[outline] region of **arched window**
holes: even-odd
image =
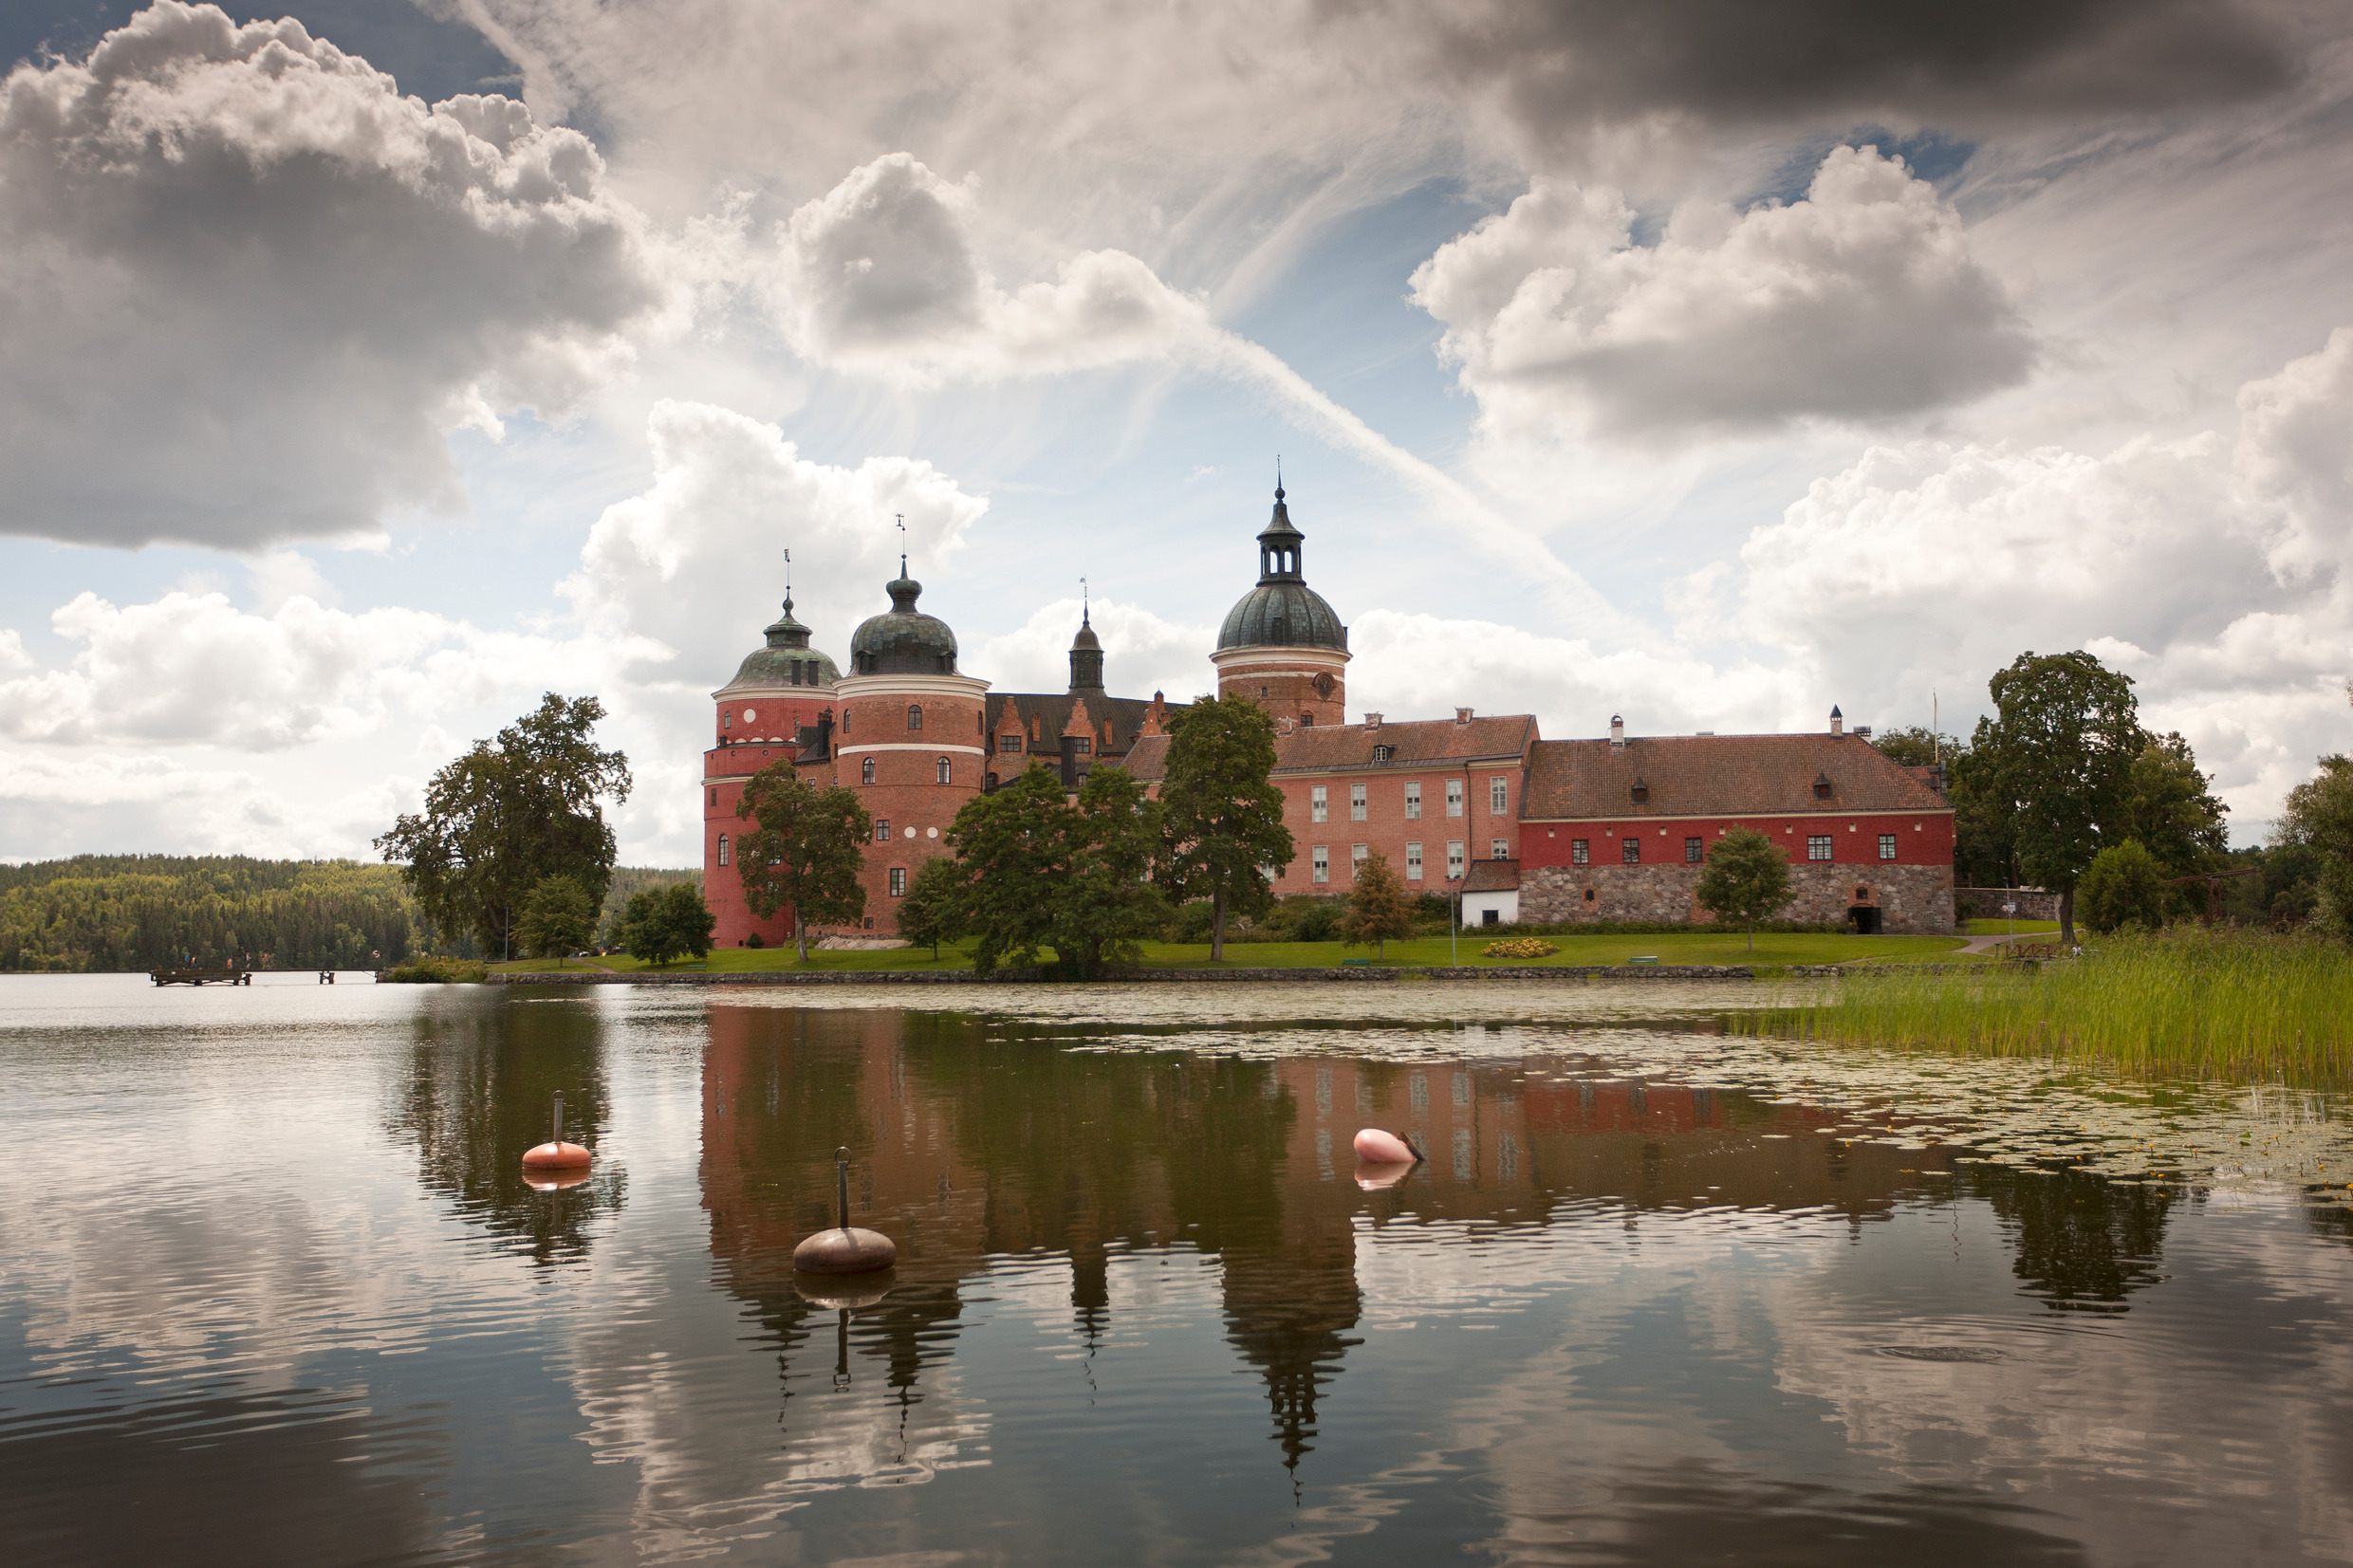
[[[907,728],[911,732],[922,729],[922,711],[919,705],[910,704],[907,710]]]
[[[870,757],[862,762],[862,784],[872,784],[876,782],[876,761]]]
[[[943,756],[938,758],[936,765],[936,782],[941,784],[949,784],[952,781],[951,763],[949,758]]]
[[[732,710],[723,710],[722,725],[723,730],[732,729]]]
[[[717,865],[724,866],[730,865],[730,841],[728,836],[722,834],[716,842]]]

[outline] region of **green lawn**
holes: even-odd
[[[1481,951],[1491,938],[1466,935],[1459,944],[1460,962],[1467,967],[1533,963],[1548,967],[1621,965],[1638,956],[1656,956],[1661,965],[1751,965],[1767,967],[1856,962],[1907,963],[1949,959],[1962,944],[1959,938],[1758,933],[1752,953],[1739,933],[1702,933],[1652,936],[1598,935],[1545,938],[1561,950],[1542,960],[1485,959]],[[1345,959],[1371,957],[1370,950],[1333,943],[1229,943],[1224,968],[1336,968]],[[970,942],[957,947],[944,946],[936,964],[928,948],[811,953],[810,970],[899,970],[970,968]],[[669,967],[673,972],[734,972],[800,968],[793,948],[757,950],[718,949],[704,961],[683,961]],[[1390,943],[1380,963],[1385,967],[1446,966],[1453,962],[1448,938],[1440,935]],[[1143,964],[1159,968],[1210,968],[1208,944],[1144,943]],[[623,955],[596,961],[615,971],[633,972],[648,968]],[[532,960],[496,967],[505,971],[552,970],[552,960]]]

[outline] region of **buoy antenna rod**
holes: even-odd
[[[847,1174],[850,1152],[847,1146],[840,1146],[836,1150],[838,1188],[839,1227],[844,1231],[848,1231]]]
[[[564,1096],[560,1090],[553,1094],[551,1142],[561,1143],[562,1138],[564,1116]]]

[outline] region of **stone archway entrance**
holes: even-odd
[[[1846,913],[1856,934],[1881,934],[1882,928],[1882,913],[1870,888],[1865,885],[1856,885],[1853,891],[1854,896]]]

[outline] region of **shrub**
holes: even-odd
[[[383,972],[381,979],[386,983],[412,984],[479,983],[485,980],[488,969],[483,962],[433,955],[422,955],[407,963]]]
[[[1483,955],[1490,958],[1527,960],[1551,956],[1559,950],[1554,945],[1533,937],[1522,937],[1491,943],[1483,950]]]
[[[2085,923],[2093,932],[2105,934],[2132,925],[2154,930],[2163,924],[2167,894],[2164,869],[2137,839],[2103,849],[2092,860],[2076,893]]]
[[[749,949],[757,950],[764,948],[765,944],[763,938],[759,932],[753,932],[746,939],[743,946]]]

